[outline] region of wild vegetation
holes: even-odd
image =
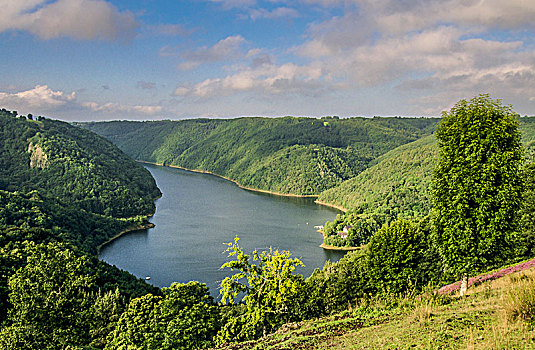
[[[125,304],[131,299],[150,292],[160,294],[159,290],[128,274],[98,260],[95,254],[98,246],[120,231],[147,223],[147,218],[154,210],[154,198],[160,194],[150,173],[130,159],[108,141],[94,134],[58,121],[32,116],[20,116],[4,109],[0,113],[0,316],[1,323],[0,347],[7,349],[55,349],[70,346],[96,346],[106,343],[106,337]]]
[[[143,222],[143,217],[127,217],[122,209],[107,211],[98,205],[88,205],[84,198],[92,193],[76,197],[50,188],[1,188],[5,197],[0,218],[0,301],[2,321],[0,330],[0,349],[98,348],[97,349],[192,349],[218,347],[231,349],[346,348],[353,343],[365,348],[481,346],[522,348],[532,344],[534,305],[531,291],[534,276],[529,271],[502,284],[468,289],[468,297],[456,300],[453,296],[435,292],[437,286],[459,280],[462,274],[472,275],[534,256],[532,219],[534,204],[533,164],[525,165],[518,155],[521,149],[513,112],[487,96],[461,102],[442,120],[437,136],[442,146],[460,143],[473,146],[475,151],[449,155],[441,149],[438,154],[433,135],[388,151],[393,141],[382,142],[359,175],[373,187],[375,167],[383,163],[393,176],[386,177],[391,185],[403,172],[393,170],[405,167],[407,174],[423,174],[402,182],[396,195],[384,200],[389,192],[368,191],[378,201],[364,201],[325,229],[335,231],[340,225],[351,224],[348,235],[354,245],[369,242],[357,251],[348,252],[338,263],[328,263],[307,278],[294,273],[301,260],[291,256],[291,252],[270,250],[247,253],[239,246],[238,238],[228,244],[229,261],[222,266],[234,272],[221,283],[221,302],[216,303],[206,286],[195,281],[158,290],[99,261],[91,252],[111,229]],[[256,135],[251,124],[246,131],[242,126],[249,123],[269,123],[263,119],[243,119],[234,124],[228,121],[157,122],[177,128],[197,127],[201,135],[173,134],[184,154],[199,152],[189,142],[206,142],[202,148],[217,153],[216,141],[224,144],[224,136],[213,132],[222,128],[230,134]],[[54,163],[54,149],[30,132],[24,141],[6,141],[5,145],[21,144],[23,147],[8,147],[15,162],[14,168],[29,176],[47,175],[46,169]],[[466,194],[466,205],[452,205],[450,197],[441,195],[441,186],[460,173],[457,166],[445,167],[444,164],[476,160],[472,168],[482,171],[463,175],[468,182],[471,175],[493,181],[468,187],[483,196]],[[482,224],[454,234],[452,228],[459,224],[456,208],[485,212]],[[123,125],[130,136],[144,128],[155,128],[152,123],[103,123],[108,133]],[[90,203],[105,202],[108,198],[137,192],[105,188]],[[4,125],[19,127],[36,122],[4,111]],[[416,198],[423,200],[419,206],[408,201],[411,191],[426,190],[434,175],[432,190]],[[319,120],[284,118],[272,122],[313,126]],[[283,145],[274,153],[287,151],[294,156],[293,147],[315,149],[319,143]],[[508,254],[494,254],[480,248],[495,239]],[[399,118],[384,122],[376,118],[387,135],[392,125],[408,123]],[[514,163],[506,166],[493,166],[510,149]],[[330,128],[342,121],[332,118],[321,120],[318,130]],[[472,137],[460,142],[443,139],[443,132]],[[502,225],[488,233],[489,223],[507,218],[513,225]],[[129,188],[130,180],[112,172],[110,178]],[[136,214],[148,214],[143,199],[136,199]],[[247,151],[236,145],[222,147],[235,155]],[[504,186],[518,197],[494,196]],[[437,154],[437,158],[418,161],[418,154]],[[267,143],[258,141],[252,160]],[[78,166],[91,168],[93,155]],[[157,196],[150,178],[143,184]],[[481,112],[494,123],[481,123]],[[53,137],[62,140],[64,131],[58,131]],[[333,143],[322,147],[331,147],[334,155],[338,151]],[[431,197],[435,205],[428,216]],[[77,154],[85,154],[86,142]],[[446,215],[440,207],[452,208]],[[68,175],[63,183],[75,181]],[[352,123],[369,123],[356,118]],[[495,126],[507,126],[508,133]],[[97,137],[83,131],[86,138]],[[74,135],[70,144],[78,145]],[[461,115],[465,124],[456,122]],[[146,139],[147,145],[158,141]],[[485,125],[488,129],[479,129],[477,125]]]
[[[82,123],[78,125],[106,137],[134,159],[211,172],[234,180],[246,187],[287,194],[306,195],[316,195],[355,176],[365,169],[372,160],[390,150],[433,132],[438,119],[424,118],[360,118],[340,119],[336,117],[326,117],[321,119],[285,117],[281,118],[241,118],[226,120],[198,119],[194,120],[147,122],[112,122]]]
[[[437,163],[439,152],[435,135],[431,135],[399,147],[379,157],[371,163],[369,167],[357,176],[321,193],[318,198],[320,202],[333,204],[348,209],[345,214],[339,216],[331,222],[326,223],[323,231],[326,243],[335,246],[357,246],[367,243],[372,234],[384,224],[399,218],[410,219],[421,219],[428,214],[432,206],[430,188],[433,172]],[[518,119],[524,155],[523,171],[526,182],[531,183],[531,177],[534,149],[535,117],[523,117]],[[345,226],[350,227],[347,239],[340,239],[338,234]],[[523,196],[528,196],[530,192],[526,192]]]

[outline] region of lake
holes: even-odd
[[[306,266],[297,270],[307,278],[315,268],[321,268],[327,260],[338,261],[345,252],[324,250],[318,246],[322,243],[322,237],[313,227],[333,220],[339,211],[315,204],[311,198],[282,197],[245,190],[231,182],[213,175],[196,173],[175,168],[143,165],[151,172],[163,194],[156,202],[156,212],[150,221],[157,226],[151,229],[128,233],[101,248],[99,258],[141,278],[151,276],[149,283],[161,287],[169,286],[173,282],[185,282],[196,280],[207,284],[213,296],[217,298],[219,282],[229,275],[230,271],[220,270],[220,266],[228,260],[225,243],[233,241],[236,235],[240,238],[239,244],[250,256],[254,249],[263,250],[270,249],[289,250],[293,257],[299,257]]]

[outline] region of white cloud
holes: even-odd
[[[129,41],[133,39],[139,26],[133,14],[127,11],[121,12],[112,4],[103,0],[58,0],[54,1],[40,0],[8,0],[0,3],[0,32],[11,30],[27,31],[45,40],[61,37],[68,37],[80,40],[118,40]]]
[[[321,89],[320,79],[322,76],[322,72],[321,68],[313,65],[309,66],[301,66],[290,63],[277,66],[277,65],[267,63],[254,67],[249,67],[243,68],[233,74],[228,75],[222,78],[207,79],[194,85],[181,85],[175,90],[174,95],[181,96],[193,96],[207,98],[218,96],[223,96],[239,92],[259,90],[265,93],[273,94],[277,94],[293,92],[302,92]]]
[[[186,51],[176,54],[185,61],[179,64],[179,68],[183,70],[190,70],[195,68],[202,64],[235,59],[240,58],[244,56],[241,46],[245,43],[245,39],[240,35],[234,35],[221,40],[213,46],[209,47],[206,46],[198,48],[194,50]],[[160,55],[162,55],[162,50],[164,53],[169,53],[169,48],[165,49],[163,47],[160,51]]]
[[[258,9],[251,9],[248,16],[251,20],[264,19],[269,19],[290,18],[294,18],[299,17],[299,12],[293,8],[285,7],[279,7],[270,11],[262,8]]]
[[[72,102],[76,99],[76,92],[66,93],[59,91],[55,91],[51,89],[46,85],[36,85],[35,88],[24,91],[12,93],[0,92],[0,105],[4,106],[8,108],[22,110],[31,112],[33,110],[42,110],[46,111],[55,109],[59,107],[64,106]]]
[[[469,98],[480,93],[488,93],[514,104],[520,102],[524,109],[534,108],[535,58],[533,30],[535,26],[535,2],[523,0],[428,0],[300,0],[296,2],[273,0],[263,10],[261,1],[215,1],[229,8],[237,8],[251,20],[284,16],[282,11],[277,14],[277,9],[291,9],[274,5],[293,6],[306,4],[324,6],[323,14],[329,13],[331,7],[337,7],[336,13],[343,13],[329,19],[310,23],[303,42],[276,57],[273,50],[256,48],[242,54],[243,43],[234,46],[234,55],[215,55],[209,51],[216,46],[174,55],[183,59],[181,69],[191,69],[208,62],[232,60],[233,66],[225,66],[225,72],[200,81],[179,85],[173,95],[185,97],[179,101],[198,101],[205,98],[226,96],[212,101],[269,101],[271,110],[274,101],[288,101],[284,94],[298,96],[286,105],[300,104],[307,108],[303,101],[313,100],[299,97],[320,96],[313,101],[320,107],[325,104],[335,106],[327,96],[340,99],[342,108],[359,113],[362,105],[377,109],[367,114],[438,114],[462,98]],[[278,64],[273,63],[282,60],[288,63]],[[333,110],[319,113],[338,113]],[[292,62],[291,54],[298,56]]]
[[[132,105],[134,106],[119,104],[121,103],[110,102],[102,104],[99,104],[95,102],[84,102],[80,104],[83,107],[89,109],[94,112],[101,112],[106,114],[110,114],[119,113],[122,115],[132,113],[136,114],[149,115],[154,115],[162,112],[162,106],[138,105]]]
[[[94,115],[119,117],[117,116],[153,116],[160,113],[164,110],[161,106],[147,105],[127,105],[115,102],[99,103],[95,102],[79,101],[77,94],[74,92],[68,93],[58,90],[54,90],[45,85],[36,85],[34,88],[18,92],[0,92],[0,106],[7,109],[16,110],[24,114],[30,113],[35,114],[50,114],[55,118],[65,115],[70,115],[72,119],[84,119],[80,117],[87,115],[88,110]]]

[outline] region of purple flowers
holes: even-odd
[[[535,266],[535,259],[502,269],[489,274],[483,274],[469,279],[468,285],[471,286],[477,285],[486,281],[500,278],[508,274],[525,270]],[[447,294],[459,290],[460,286],[460,281],[454,283],[446,285],[442,287],[438,290],[438,293],[443,294]]]

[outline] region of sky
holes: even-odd
[[[115,119],[148,120],[208,117],[271,116],[438,116],[457,102],[484,93],[511,105],[519,115],[535,115],[535,0],[146,0],[0,0],[0,107],[26,114],[30,113],[68,121],[110,120]]]

